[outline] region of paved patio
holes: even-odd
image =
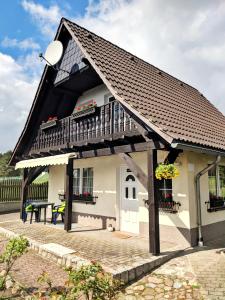
[[[69,250],[67,255],[63,258],[61,255],[60,263],[69,259],[77,263],[81,260],[88,261],[99,261],[105,269],[116,275],[120,275],[123,280],[127,282],[139,277],[152,269],[176,254],[179,249],[175,244],[161,241],[161,256],[155,257],[148,253],[148,239],[140,237],[128,235],[124,233],[118,232],[111,233],[105,230],[101,230],[97,228],[80,226],[77,223],[73,228],[72,232],[66,233],[60,226],[48,225],[44,225],[39,223],[29,224],[28,222],[24,224],[19,220],[19,214],[11,214],[7,215],[0,215],[0,231],[6,235],[15,234],[23,235],[30,239],[33,244],[33,248],[40,252],[40,249],[49,249],[52,247],[51,243],[57,244],[55,248],[62,246]],[[56,250],[54,254],[60,258],[60,254]],[[62,250],[59,247],[59,252]]]
[[[225,300],[225,248],[225,236],[209,243],[203,247],[197,247],[183,251],[179,254],[176,258],[172,259],[155,270],[150,274],[144,277],[126,288],[125,293],[121,294],[119,300],[154,299],[169,299],[173,300],[177,299],[216,300]]]

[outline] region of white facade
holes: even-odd
[[[96,87],[85,92],[78,98],[75,108],[76,108],[91,100],[97,101],[96,102],[97,106],[101,106],[107,103],[108,97],[112,96],[111,95],[111,94],[107,87],[103,84]]]
[[[93,195],[98,197],[95,205],[80,202],[73,204],[74,221],[87,225],[92,225],[100,227],[107,227],[110,223],[118,230],[129,231],[136,234],[148,235],[148,223],[149,217],[148,210],[144,202],[147,197],[147,192],[140,182],[131,183],[127,186],[122,173],[128,169],[118,155],[111,155],[111,156],[74,160],[74,168],[93,168]],[[176,164],[180,172],[180,176],[173,180],[173,200],[182,204],[176,214],[160,212],[160,234],[162,239],[168,240],[179,239],[184,242],[192,243],[192,239],[195,239],[197,225],[195,187],[194,179],[196,174],[216,158],[204,154],[185,151],[176,159]],[[202,211],[202,218],[203,226],[218,224],[225,227],[225,210],[216,212],[208,212],[205,202],[209,201],[208,175],[206,173],[201,179]],[[59,193],[65,190],[65,166],[50,166],[49,171],[49,202],[57,202]],[[109,90],[103,85],[99,86],[84,93],[78,99],[76,107],[92,99],[100,106],[105,104],[110,94]],[[147,152],[130,153],[132,157],[145,173],[147,173]],[[130,203],[126,198],[125,193],[126,187],[131,192],[135,186],[135,195]],[[158,151],[158,163],[163,162],[168,153],[165,151]],[[212,237],[214,232],[219,230],[218,227],[210,227]],[[225,160],[220,163],[225,165]],[[207,228],[205,235],[207,235],[208,227]]]

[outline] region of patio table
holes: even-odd
[[[48,206],[51,206],[53,209],[53,206],[56,204],[51,202],[47,202],[41,201],[43,202],[32,202],[30,203],[32,206],[33,211],[35,208],[38,209],[39,214],[39,218],[38,221],[40,222],[41,209],[43,208],[44,210],[44,224],[46,224],[46,211]],[[32,224],[32,220],[31,218],[31,222]]]

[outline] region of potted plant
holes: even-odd
[[[155,175],[158,180],[167,179],[173,179],[179,176],[179,172],[177,168],[174,164],[162,163],[160,163],[157,167],[155,171]]]

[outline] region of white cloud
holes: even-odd
[[[90,1],[84,17],[74,18],[73,20],[83,26],[113,42],[160,68],[194,86],[203,92],[219,109],[225,113],[225,90],[223,80],[225,72],[225,33],[223,29],[225,26],[225,2],[222,0],[213,1],[207,0],[201,0],[197,1],[193,0],[171,0],[170,2],[162,0],[100,0],[97,4],[96,1]]]
[[[11,39],[8,37],[6,37],[2,40],[1,45],[2,46],[6,48],[18,48],[22,50],[35,50],[40,49],[40,45],[37,43],[31,38],[27,38],[23,40]]]
[[[38,4],[33,1],[23,0],[21,3],[24,10],[28,12],[32,17],[32,18],[35,23],[39,28],[42,34],[50,39],[54,38],[55,32],[56,27],[59,23],[61,17],[64,12],[63,11],[58,5],[52,5],[47,8],[40,4]]]
[[[90,0],[84,16],[76,17],[72,10],[69,11],[69,6],[64,10],[58,4],[53,4],[48,7],[29,0],[22,0],[22,7],[29,14],[40,31],[43,38],[49,41],[54,37],[61,17],[64,16],[91,30],[173,75],[196,87],[208,97],[219,109],[225,113],[225,87],[224,83],[225,65],[225,12],[225,2],[221,0],[214,1],[208,0],[173,0],[169,1],[161,0]],[[4,134],[5,140],[1,148],[6,149],[14,146],[27,116],[40,76],[40,70],[41,66],[37,59],[37,53],[33,52],[28,55],[20,58],[16,61],[6,55],[0,54],[0,107],[1,111],[0,118],[0,135]],[[6,134],[10,130],[10,134]]]
[[[40,74],[32,73],[32,66],[30,66],[30,71],[28,74],[27,72],[25,64],[24,65],[25,60],[21,58],[20,63],[12,58],[11,56],[4,54],[0,52],[0,135],[3,139],[1,137],[0,151],[5,151],[9,149],[13,149],[22,130],[34,97],[35,92],[38,84]]]

